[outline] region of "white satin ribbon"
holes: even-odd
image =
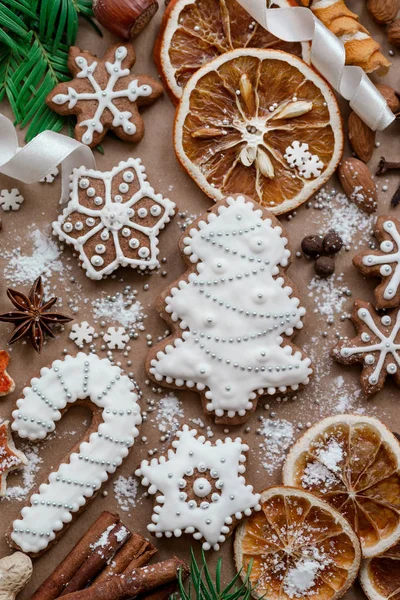
[[[304,42],[311,41],[311,63],[332,86],[337,91],[346,99],[350,101],[351,107],[372,130],[382,130],[388,127],[393,121],[395,117],[388,107],[386,101],[364,72],[360,67],[345,65],[345,48],[341,41],[315,17],[309,8],[302,7],[292,7],[267,9],[266,0],[238,0],[245,10],[258,22],[275,36],[287,42]]]
[[[36,136],[33,140],[23,147],[19,147],[16,129],[11,121],[0,113],[0,172],[24,183],[30,184],[40,181],[56,167],[61,164],[62,166],[60,203],[68,201],[69,192],[69,178],[74,168],[82,166],[89,168],[97,168],[91,148],[65,135],[51,131],[45,131]]]

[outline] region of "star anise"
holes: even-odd
[[[35,350],[40,354],[44,340],[46,334],[54,338],[55,336],[50,326],[58,325],[70,322],[72,318],[58,313],[50,312],[46,312],[57,302],[57,297],[53,297],[46,302],[43,301],[44,291],[41,277],[38,277],[34,283],[30,291],[28,296],[18,291],[8,288],[7,294],[11,302],[17,310],[0,315],[0,321],[15,323],[15,328],[11,337],[7,342],[11,344],[25,337],[29,337]]]

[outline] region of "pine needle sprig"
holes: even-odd
[[[1,0],[0,5],[0,101],[6,96],[9,101],[15,117],[15,122],[23,128],[28,126],[25,139],[29,141],[39,133],[47,129],[60,131],[64,125],[71,121],[71,118],[58,116],[45,105],[45,98],[58,83],[70,80],[70,75],[67,64],[69,47],[75,44],[78,30],[78,17],[83,16],[101,36],[100,31],[93,20],[92,0]]]
[[[250,563],[244,580],[239,586],[238,583],[242,572],[238,572],[228,584],[223,587],[221,582],[222,568],[222,558],[218,559],[215,571],[215,576],[212,577],[209,570],[205,553],[202,551],[201,567],[197,562],[192,548],[191,550],[191,559],[189,581],[187,589],[183,580],[181,571],[178,578],[179,589],[182,600],[250,600],[253,589],[251,585],[250,578],[252,563]]]

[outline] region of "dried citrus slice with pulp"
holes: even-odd
[[[260,501],[262,509],[247,520],[240,526],[236,534],[234,548],[236,566],[244,578],[251,560],[252,564],[250,578],[255,598],[265,597],[269,600],[282,600],[314,597],[319,600],[335,600],[343,595],[353,582],[359,570],[361,555],[359,540],[347,520],[327,503],[302,490],[283,486],[268,489],[262,492]]]
[[[364,557],[371,557],[382,553],[400,540],[400,444],[392,433],[377,419],[360,415],[337,415],[323,420],[312,427],[293,446],[286,459],[283,471],[284,484],[303,488],[322,497],[344,515],[350,522],[360,538]]]
[[[176,113],[174,139],[176,154],[186,171],[205,192],[216,201],[232,194],[242,193],[279,215],[293,209],[306,200],[329,179],[335,170],[342,154],[343,134],[340,112],[333,91],[322,78],[299,58],[278,50],[238,49],[226,53],[200,68],[190,79],[186,85]]]
[[[397,544],[382,555],[372,558],[363,561],[360,573],[360,581],[363,589],[369,600],[400,600],[400,544]]]
[[[159,35],[155,44],[154,58],[164,83],[173,101],[177,102],[181,98],[183,87],[194,72],[206,63],[220,55],[233,49],[250,47],[280,49],[301,57],[308,62],[309,58],[309,43],[289,43],[278,39],[266,30],[252,18],[236,0],[172,0],[165,11]],[[271,8],[277,7],[282,8],[297,4],[291,0],[274,0],[271,4]]]

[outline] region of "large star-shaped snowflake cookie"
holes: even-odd
[[[160,194],[156,194],[147,180],[144,167],[139,159],[128,158],[109,172],[87,170],[84,166],[74,170],[71,176],[71,189],[69,203],[53,226],[53,230],[60,240],[72,245],[77,252],[88,277],[98,280],[111,273],[120,266],[129,266],[142,269],[153,269],[158,266],[158,234],[174,214],[175,204]]]
[[[77,124],[75,128],[76,139],[91,147],[96,147],[111,128],[124,141],[138,142],[144,135],[144,126],[138,107],[149,104],[158,98],[163,92],[162,86],[152,77],[145,75],[135,75],[130,72],[136,58],[133,46],[129,42],[112,45],[101,60],[89,52],[81,50],[74,46],[69,49],[68,67],[75,79],[58,84],[46,98],[47,105],[58,114],[65,115],[73,114],[77,116]]]
[[[362,363],[363,367],[360,380],[362,388],[367,395],[371,395],[383,389],[387,375],[392,375],[396,384],[400,386],[400,309],[393,310],[382,316],[377,313],[370,303],[356,299],[351,319],[356,328],[358,335],[350,340],[345,338],[333,350],[333,355],[338,361],[344,364]]]
[[[219,544],[223,542],[238,520],[251,514],[252,510],[260,510],[259,499],[261,495],[253,493],[252,485],[247,485],[244,477],[247,446],[240,438],[219,440],[213,445],[202,436],[197,437],[197,431],[185,425],[177,433],[167,457],[162,456],[158,459],[144,460],[135,475],[142,477],[142,484],[148,486],[148,492],[153,495],[157,493],[152,522],[147,529],[158,537],[178,537],[183,533],[193,534],[194,539],[203,540],[203,549],[219,549]]]
[[[366,251],[354,257],[353,262],[356,267],[366,276],[374,276],[383,279],[377,287],[375,291],[376,304],[378,308],[393,308],[400,305],[400,221],[390,216],[382,216],[377,219],[374,234],[379,244],[379,249],[372,251]]]

